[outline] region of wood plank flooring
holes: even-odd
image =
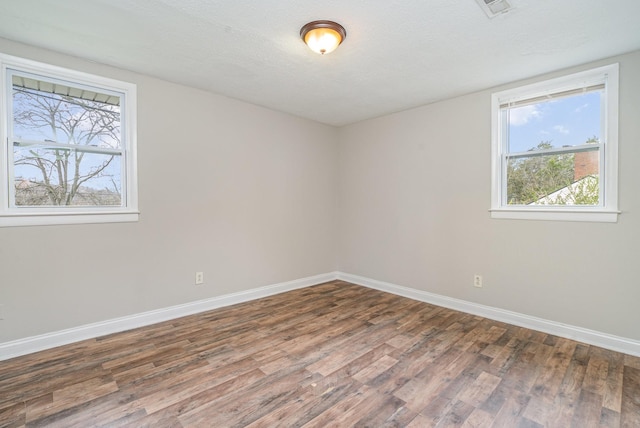
[[[121,427],[451,427],[640,427],[640,359],[600,348],[337,281],[258,300],[0,362],[0,427]]]

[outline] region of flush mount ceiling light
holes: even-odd
[[[300,36],[309,47],[313,51],[320,54],[328,54],[335,50],[342,42],[346,37],[346,31],[343,26],[335,22],[326,20],[320,20],[306,23],[300,30]]]

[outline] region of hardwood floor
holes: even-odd
[[[476,427],[640,427],[640,359],[611,351],[341,282],[337,281],[258,300],[0,362],[0,427],[62,427],[115,426],[148,427],[351,427],[444,427],[453,426]]]

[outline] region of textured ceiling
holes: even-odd
[[[184,84],[332,125],[343,125],[603,58],[640,49],[640,0],[509,0],[514,8],[508,13],[489,20],[474,0],[328,0],[322,1],[280,0],[15,0],[0,2],[0,37],[41,47]],[[310,51],[299,38],[299,28],[310,20],[327,19],[339,22],[347,29],[347,40],[333,53],[322,57]]]

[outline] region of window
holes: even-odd
[[[618,64],[596,69],[492,94],[492,200],[491,213],[494,218],[616,222],[618,213],[617,198],[617,160]]]
[[[15,226],[133,221],[138,220],[135,137],[136,89],[135,85],[0,54],[2,76],[1,99],[1,122],[3,147],[0,156],[0,226]]]

